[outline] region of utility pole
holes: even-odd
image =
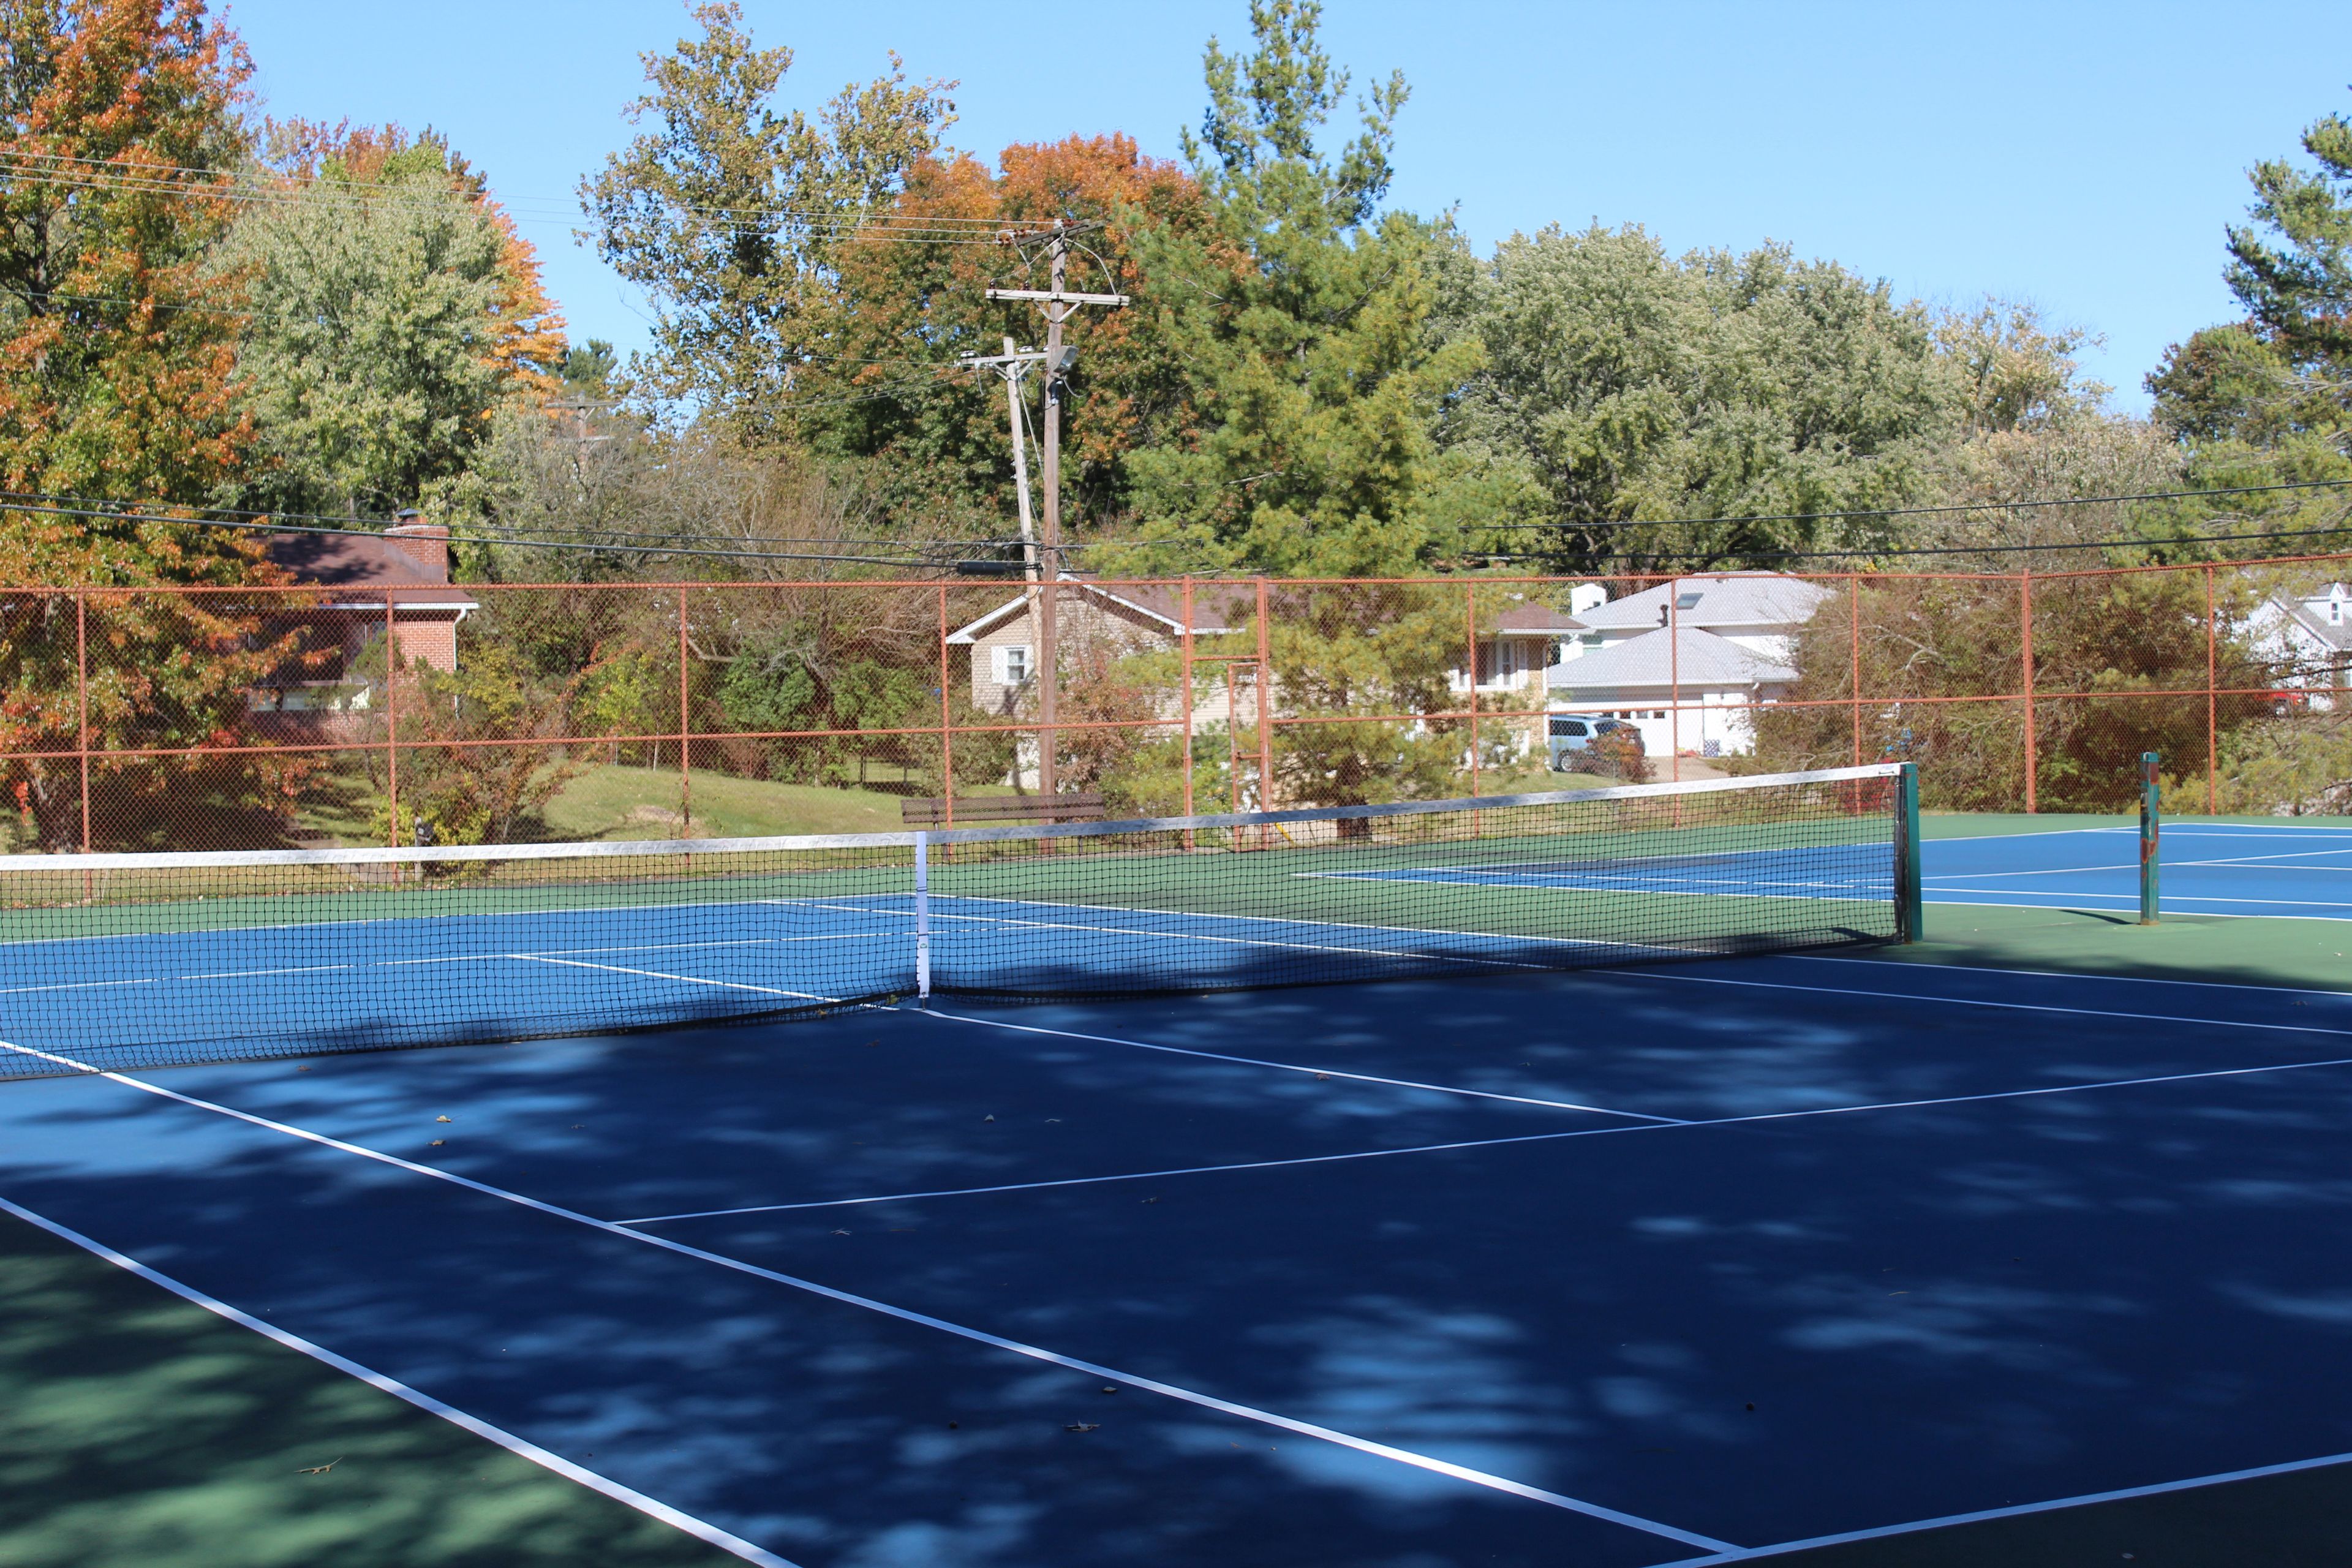
[[[1068,225],[1057,218],[1048,234],[1051,289],[1047,290],[990,289],[985,297],[994,300],[1025,300],[1042,304],[1047,323],[1045,405],[1042,474],[1043,494],[1043,584],[1037,619],[1039,642],[1040,790],[1050,798],[1057,793],[1056,764],[1057,682],[1056,588],[1062,574],[1059,452],[1062,399],[1074,353],[1064,346],[1063,325],[1083,305],[1119,307],[1129,303],[1127,295],[1066,291],[1066,285]]]
[[[1007,383],[1009,425],[1015,470],[1017,504],[1026,579],[1034,585],[1039,581],[1039,557],[1032,514],[1027,468],[1027,449],[1021,384],[1031,365],[1045,361],[1045,353],[1033,349],[1016,349],[1012,335],[1003,338],[1003,351],[1000,356],[961,355],[958,363],[977,372],[984,368],[995,370]]]

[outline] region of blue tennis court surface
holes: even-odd
[[[1642,1565],[1737,1561],[1771,1548],[2352,1455],[2352,994],[1768,956],[1547,975],[1502,965],[1479,977],[1058,1006],[851,1009],[790,1024],[28,1079],[0,1088],[0,1200],[32,1216],[726,1537],[748,1561],[804,1564]],[[500,985],[595,985],[551,957],[660,972],[684,989],[775,983],[748,946],[582,953],[597,943],[486,925],[479,966]],[[213,984],[212,952],[132,940],[121,961],[147,1008]],[[833,911],[837,947],[901,939],[887,905]],[[206,1006],[269,1006],[266,991],[234,988]]]
[[[2352,827],[2178,821],[2162,827],[2159,861],[2165,910],[2180,914],[2352,919]],[[1931,839],[1923,846],[1924,896],[1931,902],[2137,912],[2138,837],[2134,827],[2101,827],[1978,837]]]

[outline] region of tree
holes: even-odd
[[[561,320],[541,288],[535,254],[489,198],[481,178],[436,134],[296,123],[272,126],[262,163],[249,177],[247,207],[219,250],[218,268],[244,279],[253,310],[241,342],[238,384],[258,433],[256,465],[239,488],[243,504],[263,510],[378,516],[430,500],[465,473],[491,431],[493,410],[509,400],[553,395],[565,351]]]
[[[1595,228],[1572,233],[1555,227],[1505,241],[1470,294],[1456,330],[1484,345],[1486,363],[1445,419],[1448,447],[1525,474],[1531,482],[1521,549],[1565,568],[1720,563],[1794,550],[1885,543],[1895,533],[1883,521],[1826,521],[1804,514],[1864,511],[1919,500],[1929,487],[1928,457],[1949,434],[1952,408],[1926,312],[1828,261],[1800,262],[1782,246],[1672,257],[1641,228]]]
[[[1437,337],[1443,260],[1460,243],[1447,224],[1379,209],[1391,180],[1394,124],[1408,92],[1398,74],[1358,101],[1362,128],[1334,160],[1317,149],[1316,135],[1346,100],[1349,80],[1320,47],[1316,0],[1252,0],[1255,51],[1230,56],[1212,38],[1203,61],[1210,100],[1199,137],[1185,133],[1184,152],[1213,205],[1213,226],[1201,234],[1161,224],[1137,233],[1142,268],[1165,279],[1154,326],[1193,374],[1201,430],[1195,437],[1136,454],[1130,462],[1139,521],[1127,561],[1160,566],[1342,575],[1395,572],[1453,555],[1463,542],[1462,475],[1439,456],[1431,431],[1442,402],[1478,367],[1478,345]]]
[[[732,0],[694,8],[701,37],[680,40],[674,54],[643,56],[650,90],[627,108],[629,121],[653,125],[579,188],[599,255],[655,301],[654,349],[638,368],[646,394],[727,419],[755,440],[791,433],[791,404],[804,367],[839,331],[836,270],[839,248],[866,214],[891,202],[909,167],[934,149],[953,116],[950,82],[908,83],[895,54],[888,75],[842,90],[812,119],[800,110],[779,111],[773,100],[793,58],[789,47],[757,48]]]
[[[960,353],[998,354],[1007,335],[1022,345],[1040,341],[1034,305],[985,299],[990,287],[1044,287],[1043,228],[1059,218],[1076,228],[1075,286],[1129,295],[1129,309],[1081,312],[1065,331],[1077,361],[1066,384],[1064,466],[1066,538],[1120,519],[1133,504],[1130,453],[1189,440],[1199,425],[1189,369],[1161,330],[1160,279],[1145,269],[1133,244],[1139,226],[1201,235],[1210,219],[1200,184],[1174,164],[1142,157],[1131,137],[1111,136],[1007,147],[994,173],[972,157],[928,157],[914,164],[885,226],[841,247],[840,270],[845,327],[837,359],[814,365],[804,384],[819,405],[803,426],[818,449],[857,462],[887,512],[920,520],[927,537],[973,532],[1002,539],[1014,512],[1004,387],[998,378],[943,375]],[[1039,375],[1024,383],[1029,419],[1038,420]],[[1003,241],[971,243],[973,230]]]
[[[2307,126],[2301,143],[2315,166],[2304,169],[2284,159],[2266,160],[2251,171],[2252,223],[2230,228],[2224,279],[2245,311],[2243,320],[2206,329],[2168,350],[2162,365],[2147,378],[2158,421],[2184,443],[2189,478],[2212,487],[2352,479],[2352,122],[2335,113]],[[2290,536],[2298,551],[2339,546],[2347,521],[2339,499],[2322,490],[2175,506],[2168,523],[2177,536],[2235,532]]]
[[[2299,374],[2328,378],[2340,406],[2352,407],[2352,121],[2332,113],[2306,127],[2300,144],[2318,168],[2307,172],[2283,159],[2263,161],[2250,174],[2257,196],[2250,211],[2256,226],[2232,227],[2227,239],[2231,260],[2224,278],[2256,328]]]
[[[236,280],[209,268],[206,253],[226,226],[243,138],[236,114],[248,66],[237,39],[196,0],[51,0],[0,9],[0,474],[20,505],[0,511],[0,582],[121,588],[264,584],[278,579],[256,547],[226,531],[128,517],[80,519],[38,510],[38,494],[113,498],[152,519],[202,502],[236,472],[251,434],[230,387],[238,317]],[[190,840],[164,810],[216,793],[229,808],[283,823],[294,767],[195,751],[231,733],[243,716],[246,689],[287,655],[264,631],[266,595],[200,597],[130,593],[89,599],[83,625],[91,652],[88,720],[92,745],[187,753],[110,763],[93,775],[97,821],[83,823],[77,765],[22,753],[72,752],[81,744],[76,602],[66,595],[14,596],[0,626],[0,779],[42,848]]]

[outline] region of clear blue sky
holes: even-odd
[[[2352,40],[2340,3],[2136,4],[1502,4],[1496,0],[1329,0],[1325,37],[1362,83],[1401,66],[1414,91],[1400,128],[1396,202],[1423,212],[1452,205],[1477,246],[1549,223],[1642,223],[1675,249],[1780,240],[1890,282],[1900,296],[1952,303],[1999,292],[2106,336],[2089,363],[2131,409],[2146,405],[2138,383],[2169,342],[2233,312],[2220,276],[2223,226],[2243,215],[2249,165],[2290,152],[2303,124],[2352,105]],[[413,0],[394,8],[290,0],[237,0],[228,13],[253,51],[263,105],[277,115],[436,126],[483,170],[536,244],[573,334],[643,344],[644,304],[574,239],[577,182],[627,136],[619,110],[640,89],[639,51],[666,48],[688,27],[685,5],[666,0]],[[894,0],[818,5],[749,0],[754,35],[796,50],[786,99],[809,109],[900,51],[913,74],[960,79],[956,145],[991,154],[1009,142],[1118,130],[1172,157],[1179,126],[1198,123],[1202,42],[1247,39],[1244,0],[1180,0],[1092,12]]]

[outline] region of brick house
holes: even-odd
[[[303,605],[273,617],[269,636],[299,630],[303,657],[250,691],[247,707],[257,730],[287,739],[340,738],[364,726],[364,715],[381,705],[382,657],[364,658],[383,644],[387,625],[402,664],[454,672],[457,664],[457,627],[478,605],[465,590],[450,584],[447,527],[406,521],[378,535],[289,532],[265,535],[265,551],[299,585],[341,591],[302,595]]]

